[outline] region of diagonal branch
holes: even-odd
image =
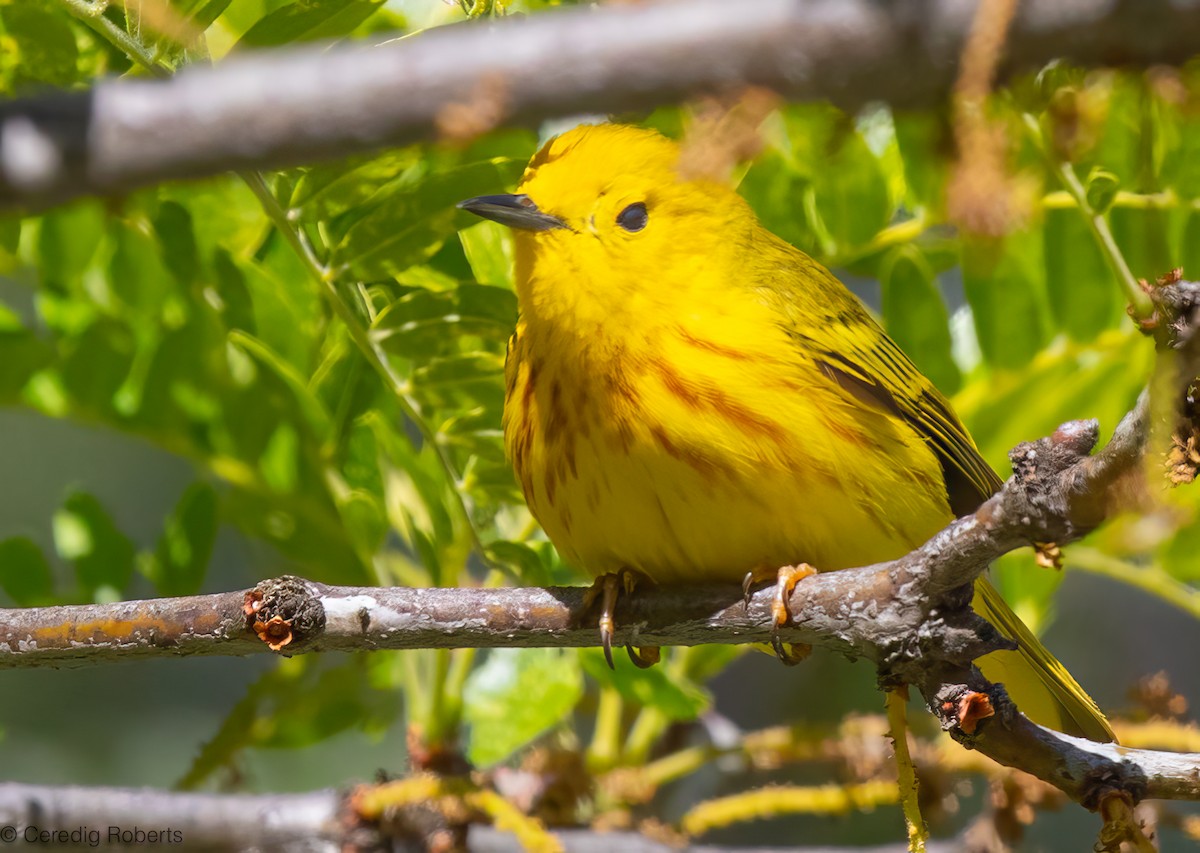
[[[851,109],[873,99],[907,107],[941,104],[952,87],[976,3],[923,0],[883,3],[866,0],[757,0],[752,4],[697,0],[687,3],[634,4],[565,10],[519,19],[445,27],[381,45],[314,46],[235,56],[211,68],[191,66],[170,80],[106,80],[87,91],[44,95],[0,105],[0,207],[41,207],[85,194],[116,194],[164,180],[214,174],[231,169],[274,168],[437,137],[472,135],[502,124],[533,125],[550,117],[644,109],[706,93],[758,84],[795,99],[827,99]],[[1093,64],[1120,62],[1144,66],[1185,61],[1200,43],[1200,7],[1168,0],[1116,3],[1106,0],[1025,0],[1012,26],[1004,72],[1035,69],[1054,59]]]

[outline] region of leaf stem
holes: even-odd
[[[73,17],[79,20],[151,74],[161,78],[171,76],[174,70],[160,62],[155,54],[145,45],[121,28],[104,14],[109,4],[100,0],[93,2],[86,0],[57,0]]]
[[[1025,113],[1024,121],[1047,160],[1058,175],[1066,191],[1073,199],[1126,296],[1135,319],[1147,318],[1153,312],[1153,306],[1149,297],[1131,271],[1112,233],[1104,214],[1096,211],[1088,200],[1086,190],[1070,163],[1053,157],[1045,145],[1040,126],[1034,116]]]

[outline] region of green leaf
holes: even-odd
[[[414,289],[398,299],[380,314],[372,328],[371,335],[389,352],[407,356],[432,355],[447,338],[471,334],[484,336],[496,340],[505,340],[511,334],[516,322],[517,310],[516,295],[511,291],[500,287],[464,284],[452,290],[439,292],[422,289]]]
[[[78,75],[78,50],[74,33],[64,16],[40,9],[31,4],[0,6],[0,21],[10,40],[10,45],[16,48],[16,56],[5,57],[5,63],[14,69],[14,83],[17,88],[24,88],[37,83],[63,87],[76,83]]]
[[[442,548],[456,543],[456,528],[452,508],[454,487],[432,448],[426,445],[418,451],[406,435],[400,433],[376,410],[363,415],[362,422],[373,432],[386,468],[385,483],[385,503],[391,524],[419,555],[435,586],[440,582]]]
[[[41,219],[38,237],[38,263],[42,279],[49,284],[79,290],[78,280],[91,263],[105,235],[106,224],[103,209],[98,202],[88,200],[53,210]]]
[[[1189,113],[1181,117],[1180,145],[1175,154],[1171,178],[1176,191],[1182,198],[1193,199],[1200,197],[1200,116]]]
[[[454,385],[473,382],[498,383],[504,368],[504,356],[500,354],[481,352],[475,352],[454,356],[432,359],[429,363],[414,370],[413,375],[414,385],[421,387]]]
[[[1046,209],[1044,221],[1046,286],[1050,305],[1057,323],[1074,340],[1085,342],[1092,340],[1102,331],[1117,324],[1124,317],[1119,285],[1078,208],[1073,207]]]
[[[338,496],[336,503],[349,539],[366,561],[384,544],[388,530],[387,516],[380,496],[366,489],[355,489]]]
[[[400,693],[388,684],[378,685],[373,660],[362,654],[347,658],[316,655],[279,660],[277,666],[264,674],[250,686],[221,725],[220,729],[203,747],[176,787],[194,789],[215,772],[234,763],[239,753],[249,748],[274,749],[299,749],[351,729],[377,736],[394,723],[400,711]]]
[[[264,234],[271,228],[270,223],[264,216],[260,202],[244,181],[233,177],[223,177],[199,183],[173,184],[158,189],[159,199],[176,202],[188,211],[200,258],[204,261],[219,252],[239,261],[248,259],[262,242]]]
[[[812,195],[808,179],[798,174],[779,151],[768,150],[753,162],[739,185],[739,191],[754,209],[763,225],[776,235],[805,251],[816,252],[819,248],[819,241],[804,201],[806,194]]]
[[[19,216],[8,215],[0,218],[0,251],[10,256],[15,256],[19,248],[22,221]]]
[[[219,311],[227,329],[239,329],[251,334],[256,333],[256,324],[253,301],[244,275],[225,249],[220,249],[213,254],[214,289]]]
[[[581,649],[578,654],[584,671],[601,685],[614,687],[627,700],[638,706],[653,707],[671,719],[684,721],[694,719],[711,706],[712,699],[710,694],[690,680],[668,674],[666,666],[638,669],[630,661],[619,661],[615,670],[608,668],[601,649]]]
[[[327,222],[353,209],[365,214],[393,185],[405,183],[408,178],[423,174],[427,166],[419,148],[412,147],[404,149],[389,151],[367,158],[356,158],[306,167],[295,186],[288,206],[306,222]]]
[[[454,207],[459,201],[477,195],[500,192],[516,181],[523,164],[502,157],[428,175],[409,186],[399,188],[364,215],[351,211],[356,219],[334,249],[337,263],[349,263],[357,277],[371,279],[393,275],[434,255],[446,239],[455,233],[458,227],[475,223]]]
[[[195,10],[189,15],[189,21],[196,29],[202,31],[207,29],[226,10],[233,0],[204,0],[200,2],[191,4]]]
[[[234,523],[243,530],[272,544],[286,557],[304,568],[305,576],[328,583],[360,585],[374,582],[354,543],[349,540],[345,525],[334,507],[310,494],[265,493],[256,483],[253,489],[234,488],[222,495],[222,517]]]
[[[1200,562],[1194,558],[1200,548],[1200,492],[1193,484],[1173,489],[1163,498],[1162,511],[1171,512],[1181,525],[1174,534],[1159,544],[1153,557],[1153,563],[1177,580],[1200,587]],[[1135,524],[1138,519],[1131,519]]]
[[[18,326],[10,328],[0,322],[0,402],[12,402],[16,401],[29,378],[37,371],[52,362],[54,355],[53,347],[30,332]]]
[[[797,170],[811,181],[815,210],[833,245],[827,248],[843,252],[868,243],[890,220],[894,209],[884,168],[850,118],[823,104],[788,108],[784,113]]]
[[[52,598],[54,590],[54,579],[50,568],[40,547],[27,537],[13,537],[0,541],[0,586],[19,606],[26,607],[46,603]]]
[[[191,214],[183,205],[175,201],[167,200],[161,203],[154,218],[154,228],[162,245],[164,262],[177,281],[185,285],[192,285],[199,274],[199,252],[194,233]]]
[[[1089,205],[1097,215],[1104,215],[1111,207],[1120,187],[1120,182],[1117,176],[1111,172],[1100,167],[1093,167],[1086,181],[1086,197]]]
[[[1190,211],[1186,221],[1180,263],[1184,270],[1185,277],[1193,280],[1200,276],[1200,211]]]
[[[543,648],[491,649],[485,663],[472,672],[465,685],[463,699],[464,718],[469,727],[467,756],[474,765],[486,768],[501,761],[546,731],[566,720],[582,696],[583,688],[582,672],[571,654],[563,649]]]
[[[153,236],[124,223],[119,223],[114,226],[113,240],[115,247],[110,267],[110,279],[113,292],[126,306],[141,312],[156,314],[161,311],[164,301],[171,292],[171,277],[164,263],[161,248]]]
[[[1165,210],[1154,208],[1141,209],[1117,206],[1110,211],[1109,218],[1113,236],[1135,278],[1144,278],[1151,281],[1164,274],[1177,265],[1170,247],[1168,214]]]
[[[53,531],[56,550],[61,558],[72,564],[82,588],[90,596],[94,596],[102,587],[119,593],[125,590],[132,578],[136,550],[133,544],[117,527],[115,523],[97,499],[88,493],[74,492],[68,496],[53,518]]]
[[[1136,188],[1143,174],[1144,91],[1141,84],[1130,75],[1112,75],[1108,80],[1107,109],[1099,140],[1088,158],[1116,175],[1122,184]]]
[[[61,368],[63,384],[76,406],[85,411],[105,415],[115,414],[114,396],[128,375],[134,360],[135,342],[128,328],[116,321],[103,319],[90,324],[78,339],[65,359]]]
[[[949,128],[943,117],[928,113],[899,113],[893,116],[897,140],[903,164],[908,203],[913,209],[924,208],[938,213],[944,206],[948,156],[951,144]]]
[[[313,353],[311,343],[314,334],[323,319],[315,289],[307,277],[293,278],[278,274],[265,265],[251,261],[244,261],[237,266],[254,308],[253,325],[256,337],[270,350],[301,373],[307,374]]]
[[[157,592],[164,596],[195,595],[201,588],[211,554],[217,530],[217,511],[216,494],[209,484],[197,482],[187,488],[171,513],[165,519],[163,532],[155,548],[151,578]]]
[[[1153,342],[1129,329],[1122,334],[1105,335],[1095,347],[1067,347],[1043,354],[1021,373],[974,383],[956,396],[955,405],[986,459],[1001,473],[1009,471],[1008,451],[1019,442],[1050,434],[1066,419],[1098,418],[1102,431],[1101,444],[1134,402],[1151,371],[1154,357]]]
[[[219,398],[230,382],[226,352],[222,347],[224,338],[211,306],[201,305],[191,314],[185,325],[165,331],[157,342],[145,373],[135,417],[138,426],[174,434],[194,440],[199,447],[208,447],[206,427],[221,423],[224,419]]]
[[[273,432],[259,462],[259,466],[264,482],[273,490],[280,493],[290,493],[298,488],[300,460],[300,442],[295,429],[286,422],[278,425]]]
[[[229,342],[242,349],[281,381],[293,394],[299,410],[303,412],[308,423],[317,435],[322,435],[329,429],[329,417],[320,401],[310,390],[305,379],[298,371],[263,342],[245,332],[235,331],[229,334]]]
[[[483,221],[473,226],[460,230],[458,235],[476,281],[482,284],[490,284],[513,288],[513,249],[511,229],[492,221]]]
[[[880,276],[882,296],[882,315],[888,333],[921,370],[944,393],[953,394],[961,383],[961,374],[952,357],[948,313],[930,268],[920,251],[912,246],[902,246],[891,250],[884,260]]]
[[[1001,240],[964,239],[962,246],[962,267],[965,293],[970,304],[982,354],[991,365],[1003,368],[1018,368],[1028,363],[1041,348],[1047,337],[1047,328],[1041,232],[1022,232],[1009,235]]]
[[[258,21],[241,37],[238,47],[272,47],[294,42],[338,38],[349,34],[368,18],[383,4],[384,0],[303,0],[278,8]]]

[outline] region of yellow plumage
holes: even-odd
[[[823,267],[761,226],[744,200],[723,184],[679,174],[677,145],[651,131],[605,124],[578,128],[551,141],[531,161],[516,196],[490,197],[469,209],[516,226],[516,277],[521,315],[508,355],[504,438],[530,507],[566,560],[596,575],[631,567],[664,584],[704,580],[740,581],[744,575],[804,561],[824,571],[886,560],[906,553],[957,515],[971,510],[1000,485],[943,397],[884,333],[854,296]],[[975,598],[984,616],[1022,643],[1022,653],[1002,653],[1006,680],[1020,706],[1044,724],[1102,739],[1112,738],[1100,712],[1059,663],[1030,635],[992,589]]]

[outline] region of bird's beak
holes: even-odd
[[[475,197],[458,203],[457,207],[483,217],[513,228],[535,231],[545,231],[568,227],[565,222],[557,217],[540,211],[535,203],[525,194],[500,194]]]

